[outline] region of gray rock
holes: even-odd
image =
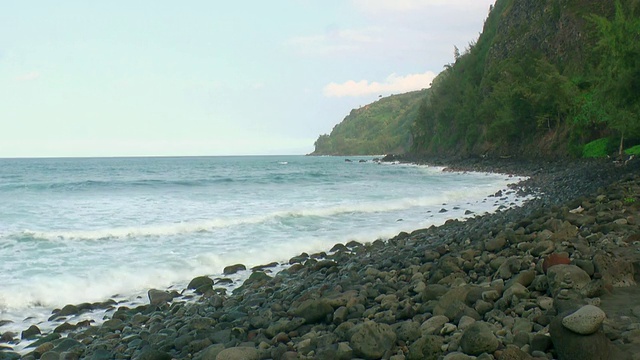
[[[24,330],[21,335],[21,339],[33,339],[39,335],[41,334],[41,332],[39,328],[35,325],[31,325],[28,329]]]
[[[562,325],[561,320],[564,316],[558,316],[552,320],[549,329],[554,348],[558,356],[558,360],[573,360],[577,359],[584,360],[595,360],[628,359],[622,354],[620,354],[618,349],[614,347],[602,331],[598,331],[589,335],[584,335],[578,334],[566,328]]]
[[[432,335],[425,335],[410,345],[407,355],[407,360],[437,360],[442,352],[442,346],[444,342],[444,338],[440,336]]]
[[[499,341],[493,333],[491,329],[485,322],[477,321],[468,327],[464,332],[461,339],[460,344],[464,353],[470,355],[474,355],[476,356],[486,352],[491,353],[495,351],[499,347],[500,343]]]
[[[354,354],[365,359],[377,359],[381,358],[391,350],[395,344],[396,339],[396,335],[388,324],[381,324],[370,321],[367,321],[354,327],[352,337],[351,335],[350,344],[354,351]]]
[[[146,349],[148,350],[143,350],[138,357],[135,358],[138,360],[171,360],[172,356],[165,352],[159,350],[153,349]]]
[[[551,294],[555,297],[557,296],[561,289],[569,288],[578,291],[585,287],[591,280],[588,274],[583,270],[577,266],[573,265],[560,264],[550,267],[547,271],[547,277]]]
[[[579,334],[586,335],[592,334],[599,330],[602,323],[607,315],[599,308],[592,305],[585,305],[573,313],[564,317],[562,320],[562,325],[568,329]]]
[[[294,314],[299,317],[304,318],[306,323],[310,324],[325,321],[328,315],[333,314],[333,307],[324,299],[310,299],[305,301],[301,304],[295,309]]]
[[[156,289],[150,289],[148,292],[148,297],[151,305],[160,305],[172,301],[174,297],[178,296],[179,294],[172,292],[165,291]]]
[[[260,360],[260,354],[258,350],[254,348],[248,347],[234,347],[225,349],[218,353],[215,360]]]
[[[198,276],[200,277],[193,278],[189,283],[187,287],[189,289],[195,290],[196,292],[201,294],[211,289],[214,283],[213,279],[212,279],[207,276]]]
[[[225,349],[224,345],[222,344],[213,344],[202,350],[200,357],[200,360],[216,360],[217,355]]]
[[[240,271],[246,270],[246,266],[242,264],[236,264],[234,265],[226,266],[223,270],[223,274],[225,275],[229,275],[234,274]]]
[[[432,335],[440,331],[441,328],[448,322],[449,322],[449,318],[443,315],[435,315],[428,319],[420,325],[420,330],[423,335]]]

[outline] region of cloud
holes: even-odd
[[[364,96],[368,95],[377,94],[404,93],[429,87],[436,74],[430,71],[420,74],[412,74],[404,76],[399,76],[394,73],[388,76],[384,82],[370,82],[366,80],[357,81],[350,80],[340,84],[332,82],[324,87],[323,92],[325,96],[330,97]]]
[[[37,71],[33,71],[17,76],[15,79],[22,82],[31,81],[37,80],[42,75]]]

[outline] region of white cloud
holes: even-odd
[[[17,81],[30,81],[37,80],[41,75],[40,73],[36,71],[32,71],[18,76],[15,78]]]
[[[350,80],[340,84],[332,82],[324,87],[323,92],[325,96],[330,97],[363,96],[377,94],[404,93],[429,87],[436,74],[430,71],[420,74],[412,74],[404,76],[399,76],[393,73],[387,77],[384,82],[370,82],[366,80],[356,81]]]

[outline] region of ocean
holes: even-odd
[[[60,324],[47,321],[53,309],[69,304],[91,303],[113,299],[123,306],[147,303],[146,292],[149,288],[182,290],[192,278],[202,275],[220,277],[224,266],[240,263],[250,267],[275,261],[285,264],[290,257],[306,252],[328,251],[334,244],[353,240],[364,242],[389,238],[399,233],[441,224],[452,218],[460,219],[520,204],[523,200],[506,187],[523,179],[499,174],[446,172],[437,167],[373,162],[373,157],[352,157],[350,163],[341,157],[268,156],[238,157],[90,158],[0,159],[0,324],[0,331],[20,331],[35,323],[44,331]],[[106,313],[83,313],[69,322],[92,319],[99,323]],[[246,271],[232,276],[236,286],[251,273]],[[490,197],[501,189],[504,197]]]

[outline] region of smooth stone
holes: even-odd
[[[581,335],[587,335],[595,333],[600,327],[606,316],[603,310],[593,305],[585,305],[570,315],[566,316],[562,319],[562,325],[566,328]]]
[[[233,264],[235,265],[226,266],[223,270],[223,274],[225,275],[229,275],[234,274],[240,271],[246,270],[246,266],[242,264]]]

